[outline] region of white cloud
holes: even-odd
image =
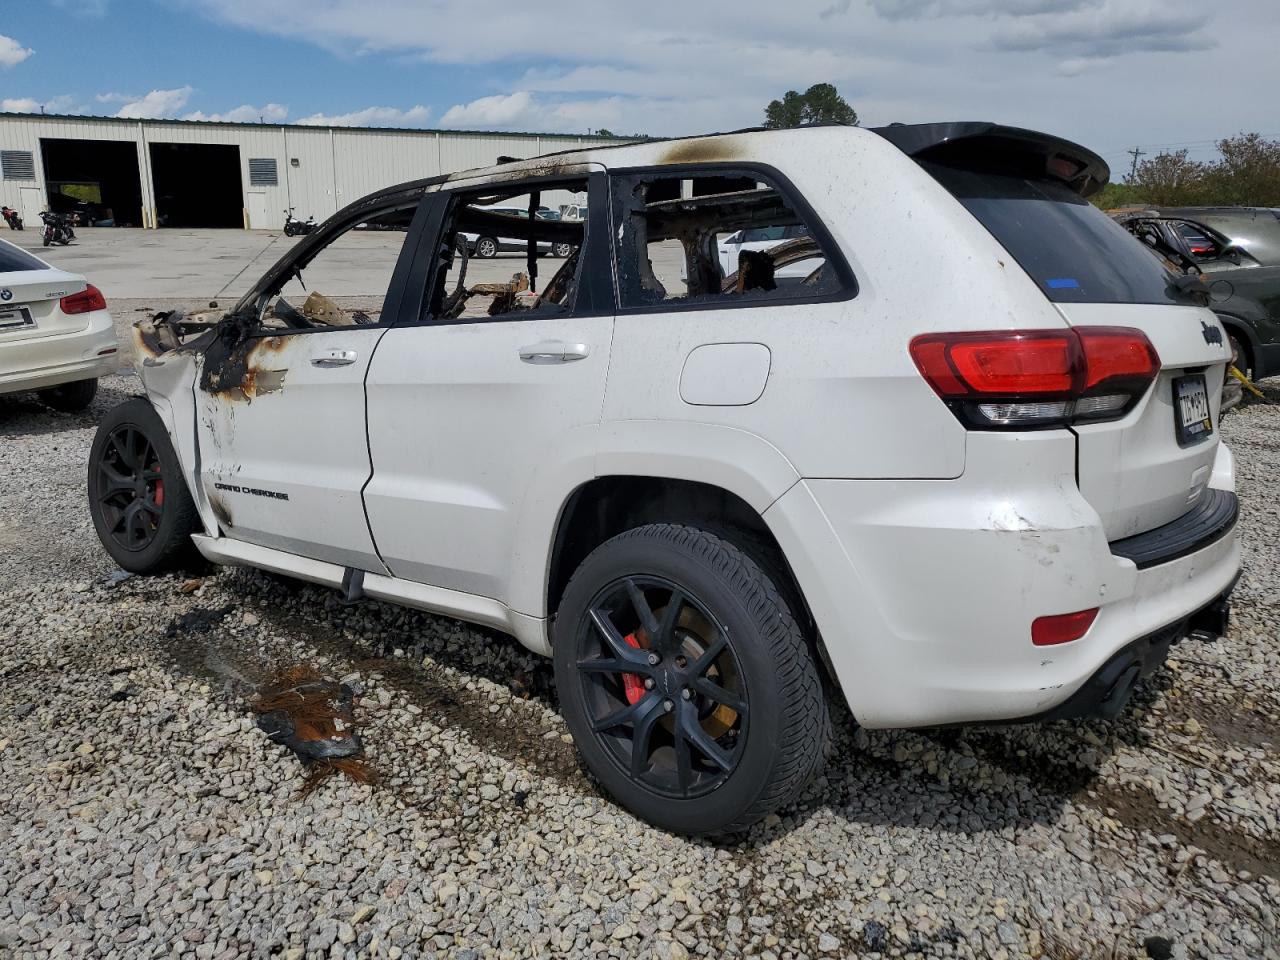
[[[155,89],[141,97],[126,102],[116,113],[116,117],[133,119],[148,118],[171,118],[176,117],[181,108],[185,106],[194,90],[190,84],[179,88],[165,90]]]
[[[483,97],[464,104],[454,105],[442,116],[441,123],[443,127],[478,128],[506,128],[514,126],[523,126],[531,130],[537,125],[530,122],[533,111],[534,103],[532,95],[526,91],[518,91],[507,95],[498,95]]]
[[[300,119],[295,122],[301,125],[324,126],[349,126],[418,127],[425,125],[430,115],[430,107],[417,105],[407,109],[401,109],[385,106],[373,106],[343,114],[330,114],[316,113]]]
[[[190,121],[225,122],[235,122],[246,123],[263,121],[274,123],[284,122],[288,115],[288,107],[275,103],[268,103],[260,107],[246,104],[221,112],[207,114],[201,111],[197,111],[184,115],[182,119]]]
[[[73,105],[75,101],[71,95],[60,95],[44,100],[40,100],[33,98],[8,98],[0,99],[0,112],[25,113],[38,113],[42,112],[57,114],[82,113],[82,109]]]
[[[1274,134],[1271,92],[1280,87],[1280,59],[1274,51],[1276,0],[1234,0],[1231,5],[1179,0],[798,0],[788,5],[746,2],[726,14],[724,5],[652,0],[639,4],[598,4],[584,17],[579,0],[544,0],[537,4],[497,4],[492,19],[501,24],[477,39],[474,0],[187,0],[219,23],[312,44],[358,67],[361,55],[466,67],[458,76],[485,77],[440,118],[439,125],[579,132],[602,126],[624,133],[688,134],[759,124],[769,100],[816,82],[834,82],[867,124],[973,118],[1040,128],[1119,154],[1139,142],[1201,140],[1245,129]],[[1231,96],[1223,97],[1221,84],[1184,83],[1170,96],[1169,77],[1230,76]]]
[[[13,38],[0,34],[0,68],[11,68],[23,62],[33,54],[34,50],[24,47]]]
[[[1147,52],[1176,52],[1202,50],[1212,47],[1216,41],[1203,30],[1204,18],[1202,13],[1193,9],[1180,10],[1168,3],[1153,4],[1150,0],[1078,0],[1074,8],[1024,16],[1007,23],[993,37],[994,46],[1007,51],[1050,51],[1057,56],[1101,60]]]
[[[32,98],[6,98],[0,101],[0,108],[3,112],[20,113],[36,113],[40,112],[43,102]]]

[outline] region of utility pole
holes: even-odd
[[[1129,180],[1131,183],[1136,177],[1136,173],[1139,159],[1147,153],[1136,146],[1133,150],[1126,152],[1133,158]]]

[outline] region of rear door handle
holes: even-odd
[[[319,353],[313,356],[310,361],[313,366],[324,368],[337,367],[353,364],[357,359],[357,354],[355,350],[331,349]]]
[[[549,340],[519,348],[520,359],[524,362],[538,364],[566,363],[582,359],[589,355],[589,346],[582,343],[567,343],[556,340]]]

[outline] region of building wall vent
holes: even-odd
[[[249,168],[249,180],[251,186],[278,186],[277,162],[275,158],[252,158],[248,160]]]
[[[35,180],[35,170],[33,153],[29,151],[22,151],[2,150],[0,154],[0,174],[6,180]]]

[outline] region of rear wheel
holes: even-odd
[[[572,253],[573,246],[567,243],[557,243],[553,245],[552,252],[556,258],[565,259]]]
[[[137,397],[115,407],[101,421],[90,452],[88,468],[88,490],[91,516],[97,533],[108,553],[121,567],[135,573],[157,573],[179,568],[196,556],[190,536],[199,530],[199,518],[165,427],[148,400]]]
[[[97,378],[63,384],[39,391],[38,395],[43,402],[54,409],[65,412],[75,412],[87,408],[96,396],[98,385]]]
[[[481,258],[488,259],[496,257],[499,250],[499,246],[496,239],[489,237],[479,237],[475,244],[475,255]]]
[[[816,664],[794,616],[771,579],[734,545],[702,529],[655,523],[620,534],[593,551],[567,586],[554,626],[555,675],[565,719],[588,768],[623,806],[660,827],[685,834],[737,833],[794,798],[824,761],[831,726]]]

